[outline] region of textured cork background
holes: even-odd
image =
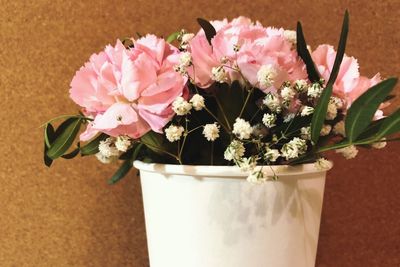
[[[256,1],[140,1],[103,0],[81,1],[40,0],[30,1],[8,1],[0,0],[0,92],[1,96],[0,189],[0,266],[128,266],[137,267],[148,266],[143,210],[139,183],[133,170],[127,179],[114,186],[107,186],[106,180],[118,166],[103,166],[93,158],[57,161],[50,170],[42,165],[42,130],[39,125],[56,115],[76,113],[77,108],[68,97],[69,83],[75,72],[91,55],[119,37],[150,32],[164,36],[183,27],[197,31],[195,17],[213,19],[243,15],[250,16],[264,24],[294,28],[297,18],[302,21],[310,45],[326,42],[336,45],[344,9],[348,8],[351,15],[351,30],[347,52],[360,60],[362,73],[371,76],[379,71],[385,76],[400,75],[400,1],[304,1]],[[400,266],[400,155],[400,143],[391,143],[386,150],[362,152],[358,158],[348,162],[332,154],[336,166],[328,175],[317,262],[317,266],[386,267]]]

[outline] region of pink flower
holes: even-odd
[[[243,17],[239,17],[229,22],[219,23],[211,22],[218,25],[216,29],[217,33],[211,41],[212,47],[205,38],[204,32],[200,31],[190,43],[189,49],[192,54],[193,64],[193,72],[189,71],[189,75],[194,76],[195,83],[200,87],[205,88],[209,86],[214,82],[212,78],[212,69],[222,65],[224,66],[224,70],[227,74],[227,82],[231,82],[237,80],[244,84],[246,79],[254,86],[264,89],[269,89],[260,85],[257,78],[257,73],[263,65],[273,65],[277,72],[275,79],[274,86],[279,88],[283,81],[289,80],[292,81],[306,78],[305,66],[299,58],[291,43],[284,38],[284,29],[265,28],[259,23],[253,23],[250,19]]]
[[[133,138],[138,138],[151,130],[162,133],[162,129],[170,120],[174,114],[171,107],[172,102],[179,96],[183,95],[186,89],[186,79],[174,71],[174,67],[179,61],[179,50],[153,35],[148,35],[135,42],[135,47],[131,49],[126,49],[121,42],[117,41],[115,47],[107,46],[104,51],[91,56],[89,61],[77,72],[71,83],[70,96],[76,103],[84,108],[85,114],[94,118],[93,122],[89,124],[85,132],[80,137],[82,141],[88,140],[99,132],[103,132],[112,136],[127,135]]]
[[[381,81],[380,75],[378,73],[371,79],[360,75],[357,59],[345,55],[341,64],[339,72],[333,87],[333,94],[342,99],[345,103],[348,109],[354,101],[367,90]],[[316,50],[312,52],[312,58],[322,78],[327,82],[329,79],[337,52],[334,50],[333,46],[327,45],[319,45]],[[378,110],[375,119],[382,116],[382,111]],[[383,104],[380,108],[384,108],[387,104]]]

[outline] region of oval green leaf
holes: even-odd
[[[85,145],[81,147],[80,151],[82,156],[91,155],[95,154],[99,152],[98,148],[100,141],[102,141],[109,137],[107,134],[102,133],[99,135],[94,139]]]
[[[296,46],[298,55],[301,57],[306,66],[307,71],[309,79],[312,82],[318,82],[320,79],[320,75],[316,68],[309,51],[307,48],[307,46],[303,32],[301,23],[299,22],[297,23],[296,36],[297,42]]]
[[[332,86],[327,86],[322,92],[322,93],[314,110],[311,123],[311,139],[314,144],[317,144],[323,124],[325,120],[326,115],[330,98],[332,94]]]
[[[346,135],[347,139],[351,142],[355,141],[364,130],[369,126],[374,115],[379,106],[386,98],[393,89],[397,82],[397,78],[390,78],[372,87],[359,97],[354,102],[349,109],[346,116],[345,123],[345,127]]]
[[[212,24],[208,21],[204,19],[200,18],[197,18],[197,21],[201,27],[204,31],[207,39],[210,45],[211,45],[211,41],[214,36],[216,35],[216,31]]]
[[[65,123],[66,126],[61,128],[62,124],[56,131],[56,138],[47,152],[47,156],[53,160],[57,158],[62,156],[71,146],[77,135],[79,131],[82,121],[80,118],[71,118],[69,123]]]

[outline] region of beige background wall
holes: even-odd
[[[245,15],[260,20],[263,24],[294,28],[297,19],[302,20],[310,45],[326,42],[336,44],[343,12],[347,6],[351,14],[351,32],[347,52],[360,60],[362,74],[371,75],[380,70],[383,76],[400,75],[400,1],[305,1],[264,1],[260,0],[244,1],[141,1],[102,0],[80,1],[8,1],[0,0],[0,115],[0,171],[0,266],[148,266],[146,242],[140,187],[134,171],[125,180],[114,186],[107,186],[106,180],[118,166],[103,166],[93,158],[57,161],[51,169],[46,169],[42,163],[42,130],[37,127],[48,119],[57,115],[75,113],[78,109],[68,97],[69,83],[75,72],[91,55],[119,37],[131,35],[137,31],[143,33],[152,32],[163,36],[183,27],[196,31],[195,17],[213,19]],[[396,143],[381,151],[361,152],[357,159],[346,161],[334,155],[336,166],[328,175],[318,255],[317,266],[370,266],[389,267],[400,266],[400,159],[400,144]]]

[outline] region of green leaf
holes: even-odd
[[[116,172],[111,178],[108,182],[109,185],[114,184],[120,180],[125,177],[125,176],[133,166],[133,161],[136,160],[137,157],[143,145],[144,144],[139,144],[134,150],[134,151],[131,158],[129,159],[124,161],[124,162]]]
[[[381,126],[379,129],[379,131],[375,137],[375,140],[379,140],[386,136],[400,132],[400,109],[399,109],[393,113],[389,116],[385,118],[381,124]]]
[[[47,153],[49,148],[54,140],[55,136],[55,134],[53,126],[49,123],[47,125],[46,123],[44,134],[44,162],[47,167],[50,167],[53,161],[52,159],[47,156]]]
[[[81,147],[80,151],[82,156],[91,155],[95,154],[99,152],[98,148],[100,141],[102,141],[109,137],[107,134],[102,133],[99,135],[94,139],[85,145]]]
[[[326,115],[330,98],[332,94],[332,86],[327,86],[322,92],[322,93],[314,110],[311,123],[311,139],[314,144],[317,144],[323,124],[325,120]]]
[[[141,137],[141,139],[140,139],[142,143],[155,152],[160,153],[160,151],[164,150],[163,147],[163,137],[161,134],[151,131]]]
[[[65,154],[61,157],[67,159],[71,159],[78,155],[80,151],[80,144],[78,141],[77,147],[78,148],[76,148],[71,152],[67,154]]]
[[[304,62],[305,63],[309,79],[312,83],[317,82],[320,80],[320,75],[316,68],[309,51],[307,48],[307,46],[303,32],[301,23],[299,21],[297,24],[297,31],[296,29],[297,37],[297,45],[296,43],[297,51],[298,55],[301,57]]]
[[[345,124],[346,136],[349,141],[352,142],[357,139],[360,134],[367,128],[380,104],[381,104],[393,89],[397,82],[397,78],[390,78],[372,87],[363,94],[353,102],[347,113]]]
[[[385,118],[374,121],[372,121],[368,127],[361,133],[357,139],[360,140],[368,139],[372,137],[378,133],[380,128],[382,124],[386,118]]]
[[[204,31],[207,39],[210,45],[211,45],[211,41],[214,36],[216,35],[216,31],[212,24],[208,21],[204,19],[200,18],[197,18],[197,21]]]
[[[178,37],[180,33],[181,32],[175,32],[171,34],[167,37],[166,42],[171,43],[178,38]]]
[[[82,122],[81,118],[72,118],[65,121],[56,131],[56,138],[47,152],[47,156],[53,160],[61,156],[70,148],[78,133]],[[68,120],[73,120],[71,121],[67,122]]]
[[[349,14],[347,10],[345,12],[339,43],[338,46],[338,50],[335,59],[333,67],[328,81],[326,87],[333,86],[334,82],[335,82],[340,69],[340,66],[342,62],[345,51],[345,50],[349,28]]]

